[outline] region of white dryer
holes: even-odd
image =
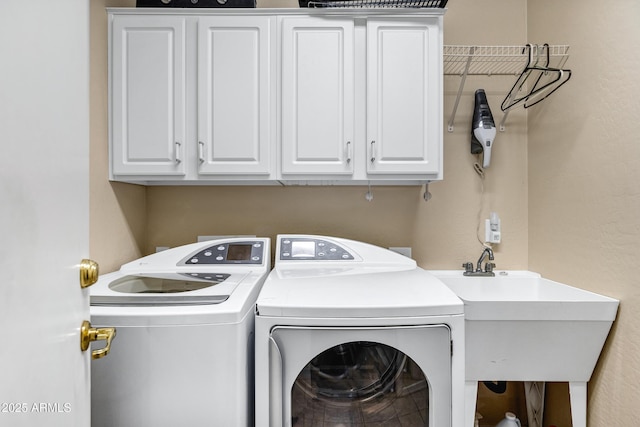
[[[415,261],[391,251],[364,243],[331,237],[299,235],[278,235],[275,267],[264,284],[256,304],[256,426],[401,425],[436,427],[462,426],[464,410],[464,328],[463,303],[442,282],[416,265]]]
[[[119,271],[101,276],[98,282],[91,287],[91,321],[94,326],[115,326],[118,332],[108,356],[92,363],[92,427],[111,427],[242,426],[253,425],[254,307],[260,289],[270,270],[270,240],[265,238],[234,238],[190,244],[160,252],[123,265]]]

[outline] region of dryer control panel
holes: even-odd
[[[225,242],[212,245],[193,254],[181,261],[178,265],[197,265],[220,264],[262,264],[265,254],[265,249],[262,241],[243,241],[239,242]]]
[[[328,260],[332,261],[343,260],[354,260],[354,256],[346,249],[334,242],[322,239],[301,237],[282,237],[279,243],[280,252],[279,254],[280,260],[302,260],[306,261],[313,260]]]

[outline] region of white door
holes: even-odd
[[[199,175],[250,175],[266,179],[276,167],[271,155],[275,132],[275,111],[273,101],[275,97],[275,65],[272,59],[275,55],[273,44],[275,40],[275,18],[266,16],[224,16],[218,17],[206,16],[198,19],[198,131]]]
[[[341,18],[307,17],[303,18],[284,18],[282,26],[282,174],[330,174],[351,175],[353,171],[354,129],[354,19]]]
[[[88,290],[80,289],[78,264],[88,253],[89,208],[88,204],[89,112],[89,0],[2,0],[0,6],[0,138],[0,297],[0,426],[88,427],[90,420],[90,356],[80,350],[80,328],[82,321],[89,318]]]
[[[367,20],[367,148],[367,174],[434,174],[439,172],[441,165],[440,151],[442,134],[442,119],[441,115],[442,37],[437,18],[423,18],[414,21],[407,19],[398,20],[381,18]]]
[[[111,122],[112,170],[114,175],[185,175],[185,97],[186,93],[185,24],[185,18],[174,16],[114,16],[111,25],[111,107]]]

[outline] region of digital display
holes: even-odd
[[[292,241],[291,246],[291,254],[293,258],[300,257],[307,257],[311,258],[315,257],[315,241]]]
[[[230,261],[247,261],[251,259],[252,245],[250,244],[229,244],[226,259]]]

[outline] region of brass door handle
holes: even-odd
[[[93,328],[88,320],[84,320],[81,326],[80,339],[81,340],[80,345],[82,351],[86,351],[89,347],[90,343],[94,341],[99,341],[106,340],[106,345],[102,348],[92,351],[92,359],[98,359],[104,357],[109,353],[112,341],[116,335],[116,329],[112,327],[110,328]]]
[[[88,259],[83,259],[80,264],[80,284],[81,288],[85,288],[90,286],[97,282],[99,273],[99,268],[98,263],[92,260]]]

